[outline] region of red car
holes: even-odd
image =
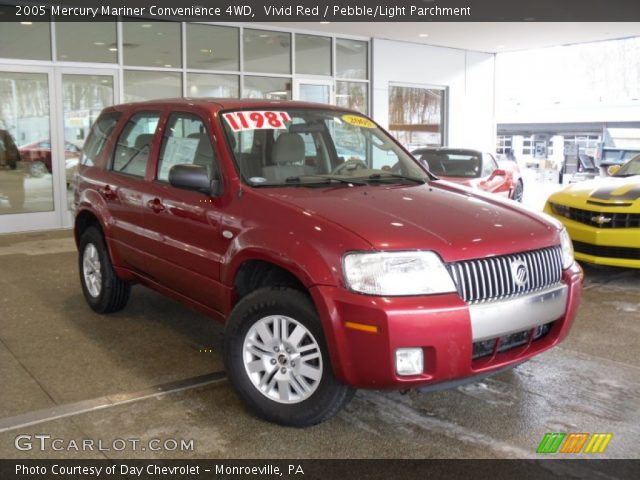
[[[355,388],[395,389],[451,387],[513,367],[559,343],[569,332],[581,296],[581,271],[574,261],[571,243],[561,224],[512,204],[490,199],[434,177],[386,132],[358,112],[311,103],[258,100],[174,99],[109,107],[100,115],[85,145],[75,187],[75,232],[82,289],[89,306],[101,314],[122,309],[128,301],[132,282],[144,284],[225,323],[224,359],[229,380],[241,398],[261,417],[284,425],[303,426],[319,423],[337,412],[351,397]],[[357,139],[362,157],[346,158],[336,151],[343,138]]]
[[[467,149],[444,148],[423,148],[415,150],[411,153],[428,168],[430,172],[442,179],[454,182],[469,187],[501,195],[522,203],[523,195],[523,182],[518,165],[513,161],[505,161],[498,163],[490,153]]]
[[[51,142],[49,139],[44,139],[23,146],[19,148],[21,159],[26,167],[28,167],[31,175],[35,177],[40,177],[47,173],[52,173],[52,165]],[[65,160],[80,158],[80,148],[69,142],[65,142]]]

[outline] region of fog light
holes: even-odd
[[[396,371],[398,375],[406,376],[422,374],[424,366],[423,359],[423,350],[420,348],[400,348],[395,351],[396,363]]]

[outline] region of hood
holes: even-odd
[[[482,178],[471,178],[457,177],[453,177],[438,175],[438,178],[442,180],[460,185],[471,188],[478,188],[479,183],[481,182]]]
[[[488,195],[473,193],[442,181],[434,181],[426,185],[339,186],[327,188],[291,187],[259,190],[270,198],[297,207],[310,214],[316,215],[351,231],[371,244],[374,250],[435,250],[447,262],[494,255],[499,255],[546,247],[558,244],[558,224],[511,201],[492,198]]]
[[[614,206],[636,207],[640,210],[640,175],[628,177],[612,177],[602,178],[574,184],[552,195],[549,199],[550,202],[558,203],[577,208],[584,208],[588,209],[594,206]]]

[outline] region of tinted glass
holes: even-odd
[[[139,177],[144,177],[154,136],[160,117],[160,113],[141,113],[133,116],[127,123],[118,139],[113,159],[112,170],[119,173],[123,173]]]
[[[171,167],[182,164],[197,165],[206,167],[211,179],[217,177],[217,170],[215,166],[213,146],[209,135],[203,121],[197,116],[184,113],[171,114],[164,136],[158,168],[157,179],[163,181],[168,181]]]
[[[121,115],[120,113],[112,113],[103,115],[96,121],[86,142],[82,151],[82,156],[81,163],[84,165],[91,166],[95,165],[95,162],[101,153],[110,135],[114,129]]]

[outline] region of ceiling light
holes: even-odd
[[[430,35],[426,33],[422,33],[418,35],[419,37],[424,38],[428,37]]]
[[[109,51],[116,52],[117,52],[118,49],[114,47],[110,47],[109,50]]]
[[[156,35],[161,36],[165,35],[164,34],[164,32],[156,32]]]
[[[171,64],[165,64],[164,67],[169,68],[173,67],[172,66]]]
[[[270,36],[267,34],[260,34],[259,37],[262,38],[267,38]]]
[[[94,42],[94,45],[99,46],[103,46],[106,44],[103,42]]]
[[[330,24],[330,22],[328,21],[322,21],[318,23],[322,24]]]
[[[152,26],[152,24],[142,24],[141,27],[144,28],[151,28]]]
[[[21,25],[29,26],[32,25],[32,22],[20,22]]]

